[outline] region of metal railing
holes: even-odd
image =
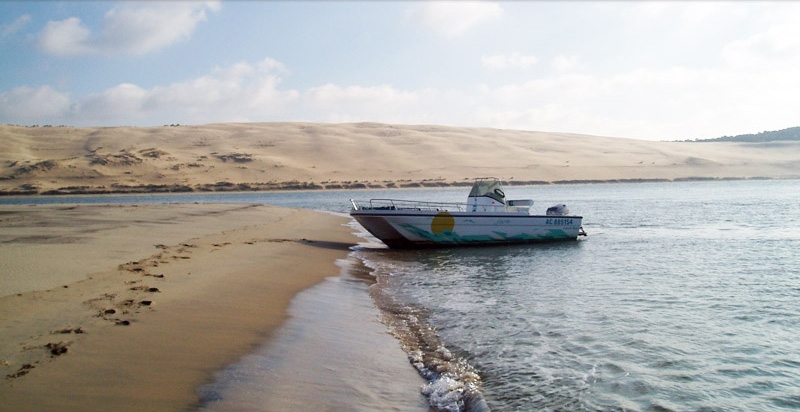
[[[466,211],[467,203],[456,203],[434,202],[417,201],[390,199],[372,199],[368,201],[362,201],[350,199],[354,210],[404,210],[427,211]]]

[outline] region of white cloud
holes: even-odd
[[[134,84],[124,83],[75,100],[46,86],[38,89],[21,88],[0,94],[0,122],[28,124],[63,124],[79,126],[157,125],[174,123],[189,124],[240,121],[313,121],[334,122],[375,121],[393,123],[425,123],[458,124],[465,115],[470,114],[475,99],[467,93],[434,89],[404,90],[388,85],[346,87],[334,84],[326,84],[301,92],[290,89],[281,89],[281,74],[287,71],[281,63],[272,59],[265,59],[255,63],[239,63],[214,69],[202,76],[168,85],[145,88]]]
[[[303,112],[304,120],[316,119],[317,121],[338,122],[374,121],[404,123],[417,116],[424,115],[426,102],[422,97],[427,92],[423,91],[405,91],[397,89],[389,85],[381,85],[369,87],[356,86],[344,87],[333,84],[327,84],[322,86],[313,88],[304,93],[302,97]]]
[[[54,119],[63,119],[67,113],[70,105],[69,96],[55,90],[48,86],[44,86],[37,88],[22,86],[0,94],[0,119],[7,123],[26,124],[55,124]]]
[[[19,17],[9,24],[0,24],[0,40],[1,40],[21,30],[31,21],[31,15],[26,14]]]
[[[553,60],[552,67],[557,71],[566,71],[574,69],[578,66],[579,60],[580,60],[578,56],[571,56],[559,55]]]
[[[773,68],[777,65],[791,65],[795,67],[800,60],[800,26],[795,22],[790,24],[778,24],[772,25],[765,30],[754,34],[746,38],[737,40],[727,45],[721,52],[723,59],[732,66],[739,67],[753,67],[758,68],[769,67]]]
[[[146,118],[146,114],[143,109],[143,103],[149,91],[132,84],[124,83],[98,93],[89,95],[73,105],[73,109],[70,115],[72,121],[77,121],[83,125],[104,125],[104,119],[117,119],[119,125],[136,124],[136,122]]]
[[[0,94],[0,122],[30,124],[65,124],[79,126],[155,125],[174,123],[191,124],[237,121],[308,121],[341,122],[369,121],[412,124],[420,123],[570,132],[647,139],[717,138],[721,135],[763,131],[773,124],[788,128],[796,118],[794,96],[786,91],[800,90],[800,79],[789,72],[766,77],[757,72],[734,72],[724,69],[699,69],[684,67],[661,69],[638,69],[606,75],[568,71],[496,87],[476,85],[472,88],[447,90],[433,88],[404,90],[388,84],[369,86],[343,86],[330,83],[300,91],[281,88],[281,75],[287,71],[280,62],[270,59],[254,63],[239,63],[210,70],[207,74],[181,82],[149,88],[125,83],[76,100],[47,86],[36,88],[22,87]]]
[[[140,55],[159,50],[175,43],[189,38],[199,23],[206,20],[206,12],[219,10],[219,2],[172,2],[168,3],[152,2],[125,3],[107,12],[102,22],[102,29],[95,34],[76,17],[72,17],[59,21],[49,21],[40,34],[38,45],[41,50],[58,56],[75,56],[93,54],[125,54]]]
[[[48,22],[39,37],[39,47],[43,50],[52,54],[64,56],[89,54],[95,51],[89,42],[90,34],[90,30],[81,23],[80,18],[72,17],[61,21],[52,21]]]
[[[535,66],[538,62],[538,57],[531,55],[523,55],[518,52],[515,52],[510,55],[503,55],[483,56],[481,59],[483,66],[492,69],[500,69],[517,68],[526,69]]]
[[[501,18],[504,10],[496,3],[473,1],[449,1],[445,2],[437,1],[429,1],[422,4],[410,10],[408,14],[408,19],[429,29],[449,37],[456,37],[465,33],[474,27],[488,20],[496,20]]]
[[[623,10],[629,21],[636,21],[648,25],[663,23],[669,26],[672,34],[688,38],[702,36],[702,32],[723,30],[727,25],[739,22],[743,24],[751,23],[747,26],[752,26],[753,16],[758,14],[758,11],[751,10],[751,5],[746,2],[672,2],[645,1],[632,3],[633,8]]]
[[[800,90],[800,77],[790,75],[788,71],[765,76],[760,71],[736,72],[723,68],[705,68],[673,67],[665,69],[638,69],[607,75],[595,74],[563,73],[494,88],[484,87],[478,97],[481,107],[464,116],[460,124],[481,125],[503,128],[559,131],[647,139],[664,139],[711,138],[720,136],[762,131],[774,125],[775,129],[793,126],[796,122],[796,106],[792,93],[787,91]]]
[[[228,121],[234,119],[258,119],[283,110],[284,106],[297,98],[297,92],[277,90],[281,78],[272,72],[276,68],[282,68],[281,64],[271,59],[266,59],[255,65],[240,63],[224,68],[216,68],[209,74],[192,80],[163,87],[154,88],[149,92],[145,102],[145,108],[149,111],[168,110],[172,108],[178,108],[193,121],[197,119],[218,119],[214,121]]]
[[[76,101],[70,101],[69,96],[58,92],[46,85],[37,89],[22,87],[0,94],[0,122],[28,124],[65,124],[78,126],[155,125],[179,122],[199,124],[228,121],[267,121],[285,113],[298,97],[299,93],[292,90],[279,90],[280,78],[277,73],[286,71],[282,64],[272,59],[265,59],[255,64],[241,63],[212,70],[209,74],[183,82],[146,89],[130,83],[123,83],[100,92],[91,94]]]
[[[295,120],[333,122],[359,122],[363,121],[402,124],[417,124],[462,125],[483,125],[474,117],[479,107],[479,95],[461,90],[447,90],[432,88],[405,90],[387,84],[368,87],[358,86],[343,87],[335,84],[327,84],[322,86],[310,89],[302,95],[297,107],[298,112]]]

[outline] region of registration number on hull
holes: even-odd
[[[548,218],[545,222],[546,225],[565,226],[573,225],[573,219],[565,218]]]

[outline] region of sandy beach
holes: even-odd
[[[347,255],[349,246],[358,241],[343,224],[348,219],[322,213],[257,205],[192,204],[188,205],[71,205],[0,206],[0,260],[2,273],[0,307],[0,357],[2,410],[185,410],[199,405],[198,387],[211,382],[213,374],[264,343],[287,318],[287,309],[295,294],[341,272],[336,262]],[[418,378],[410,366],[404,375],[415,385]],[[404,357],[398,345],[394,356]]]

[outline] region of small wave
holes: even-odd
[[[431,406],[439,411],[455,412],[459,411],[482,412],[490,410],[483,397],[481,390],[481,378],[475,369],[464,359],[454,354],[444,346],[436,330],[428,321],[427,312],[422,308],[397,303],[376,284],[370,290],[373,300],[382,312],[382,321],[389,327],[392,334],[399,340],[411,363],[428,383],[420,391],[427,397]]]

